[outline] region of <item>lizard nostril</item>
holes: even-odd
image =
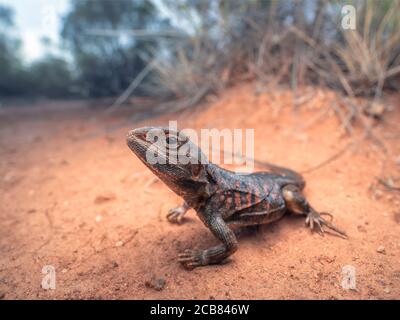
[[[128,132],[127,136],[127,140],[129,141],[133,141],[135,138],[135,134],[134,130],[132,130]]]
[[[136,139],[145,140],[146,138],[146,132],[140,129],[135,129],[128,132],[127,138],[129,141],[138,140]]]

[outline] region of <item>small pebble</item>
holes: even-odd
[[[357,228],[359,232],[366,232],[367,231],[365,227],[361,225],[358,225]]]
[[[113,193],[105,193],[100,195],[99,195],[94,199],[94,203],[97,204],[101,204],[106,202],[115,200],[116,199],[116,195]]]
[[[383,193],[382,191],[378,189],[379,190],[375,190],[374,193],[375,200],[376,199],[380,199],[382,197]]]
[[[124,246],[122,245],[125,244],[121,241],[117,241],[119,242],[116,242],[115,246],[118,247]]]
[[[386,287],[384,290],[385,293],[387,294],[391,293],[391,291],[389,287]]]
[[[166,280],[163,278],[159,278],[153,277],[153,278],[145,282],[145,285],[146,287],[155,289],[156,291],[160,291],[164,288],[166,284]]]
[[[386,251],[385,252],[385,247],[384,246],[380,246],[377,248],[377,252],[380,253],[384,254]]]

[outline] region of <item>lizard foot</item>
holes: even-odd
[[[204,257],[203,250],[194,250],[188,249],[178,255],[178,260],[185,268],[190,270],[195,268],[199,266],[205,265],[204,261]]]
[[[182,220],[187,210],[185,207],[181,206],[174,208],[169,210],[167,216],[166,216],[168,221],[171,223],[181,224],[182,222]]]
[[[312,209],[311,210],[307,215],[307,217],[305,221],[305,224],[310,227],[311,230],[314,230],[314,226],[317,226],[321,235],[325,234],[324,233],[324,229],[323,226],[325,226],[329,229],[333,230],[334,231],[339,235],[344,238],[347,238],[347,234],[343,231],[338,228],[329,221],[325,220],[322,216],[322,215],[326,215],[330,216],[332,222],[332,215],[329,213],[323,212],[319,213]]]

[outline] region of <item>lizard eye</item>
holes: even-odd
[[[174,146],[176,146],[178,141],[176,137],[172,136],[168,136],[166,139],[166,143],[169,145]]]

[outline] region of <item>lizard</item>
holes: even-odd
[[[331,223],[333,216],[329,213],[316,211],[309,203],[303,193],[305,182],[304,178],[298,173],[290,169],[266,163],[269,171],[240,174],[230,171],[208,161],[200,149],[183,132],[161,127],[144,127],[129,131],[127,138],[127,144],[133,153],[161,180],[173,191],[184,200],[183,205],[170,210],[167,215],[167,220],[173,223],[181,223],[183,217],[190,208],[194,209],[202,222],[222,244],[203,250],[188,249],[178,254],[178,261],[187,269],[192,269],[196,267],[222,263],[238,249],[238,243],[235,231],[236,227],[244,227],[267,224],[279,220],[287,213],[303,215],[307,226],[323,235],[326,228],[345,238],[347,234]],[[190,161],[168,161],[178,153],[184,155]],[[323,214],[331,217],[330,221],[324,219]],[[157,161],[149,159],[149,154],[154,156]],[[157,142],[155,136],[164,138]]]

